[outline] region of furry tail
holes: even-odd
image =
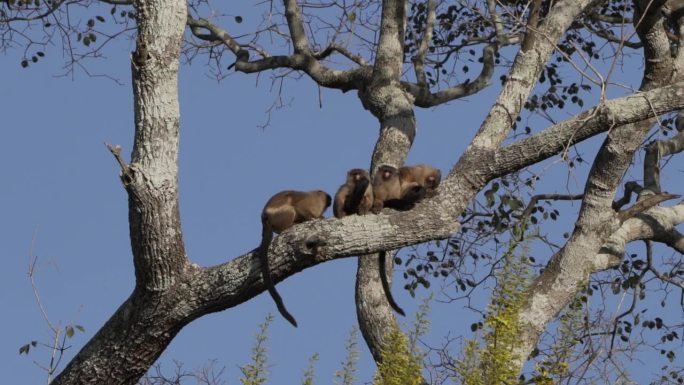
[[[276,289],[271,277],[268,262],[268,249],[272,240],[272,229],[270,223],[262,217],[262,240],[258,251],[263,281],[269,293],[276,304],[277,308],[281,315],[295,327],[297,327],[297,323],[294,317],[286,309],[282,299]]]
[[[379,268],[380,276],[383,288],[388,302],[393,309],[398,313],[403,316],[405,316],[405,312],[403,310],[395,301],[392,295],[390,286],[388,280],[387,276],[386,263],[386,252],[382,250],[379,254]]]

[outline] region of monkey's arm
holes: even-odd
[[[397,199],[391,199],[384,202],[384,206],[387,207],[402,211],[411,210],[419,200],[423,199],[426,195],[426,189],[422,186],[416,185],[407,189],[405,193],[401,198]]]
[[[358,213],[359,207],[370,182],[366,179],[362,179],[356,183],[354,189],[348,193],[344,206],[345,213],[349,214]]]

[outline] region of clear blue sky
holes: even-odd
[[[124,84],[78,72],[74,78],[55,77],[62,72],[61,50],[54,46],[46,50],[47,58],[25,70],[19,66],[19,51],[11,51],[0,60],[2,121],[0,161],[3,165],[0,234],[3,266],[0,278],[0,302],[3,312],[0,360],[7,384],[32,384],[44,382],[45,374],[31,361],[48,362],[46,349],[19,356],[18,347],[31,340],[49,341],[50,336],[35,303],[27,274],[29,251],[35,233],[34,255],[38,256],[37,284],[52,322],[82,324],[87,332],[74,336],[65,360],[70,359],[130,294],[134,280],[127,220],[127,198],[118,178],[119,168],[103,143],[120,144],[127,158],[132,146],[133,119],[129,64],[130,42],[121,42],[106,49],[107,59],[88,63],[91,72],[110,75]],[[190,260],[201,265],[219,264],[257,247],[260,235],[259,213],[268,197],[281,189],[324,189],[333,195],[349,168],[368,166],[378,130],[377,122],[360,104],[356,94],[321,89],[323,108],[319,108],[319,91],[311,80],[288,81],[283,96],[292,105],[275,112],[267,129],[257,127],[268,119],[265,112],[276,97],[267,74],[260,76],[237,74],[219,83],[209,77],[200,59],[190,67],[182,67],[180,78],[181,124],[180,176],[181,208],[184,236]],[[238,383],[240,365],[248,363],[256,329],[269,311],[275,315],[268,345],[273,383],[298,383],[312,353],[320,353],[316,374],[318,383],[330,383],[345,354],[343,344],[356,320],[354,304],[355,259],[349,258],[310,268],[277,286],[300,326],[296,330],[279,316],[270,297],[265,293],[239,307],[201,318],[183,329],[160,360],[170,370],[174,359],[191,369],[214,359],[227,369],[229,383]],[[446,175],[488,111],[498,87],[492,86],[476,98],[456,101],[437,109],[418,110],[418,135],[407,163],[433,163]],[[448,331],[463,333],[478,317],[463,309],[463,303],[449,304],[433,303],[431,342],[437,343]],[[557,186],[541,192],[581,191],[585,169],[568,181],[562,166],[548,182]],[[359,383],[371,381],[374,365],[360,337]],[[411,313],[418,302],[399,289],[404,280],[396,273],[395,297]],[[640,59],[636,59],[633,76],[640,72]],[[245,28],[253,22],[245,10]],[[571,222],[572,214],[562,218]]]

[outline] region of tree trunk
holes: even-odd
[[[415,137],[416,125],[413,109],[413,98],[401,88],[400,81],[403,58],[405,25],[406,21],[406,2],[402,0],[385,0],[383,4],[381,30],[378,45],[377,56],[370,85],[359,93],[362,103],[380,122],[380,135],[372,155],[371,170],[373,175],[380,165],[402,166]],[[396,323],[393,311],[388,302],[380,279],[379,254],[363,256],[358,259],[356,283],[356,301],[357,317],[362,335],[376,362],[380,363],[384,336]],[[387,251],[385,257],[386,274],[390,284],[393,270],[392,251]]]
[[[141,0],[135,2],[138,25],[137,45],[132,65],[136,132],[131,164],[126,166],[117,150],[113,151],[122,164],[122,179],[128,193],[130,233],[136,276],[136,287],[131,295],[100,330],[53,381],[53,385],[98,384],[134,384],[151,366],[178,332],[188,321],[176,310],[183,274],[188,268],[181,232],[178,204],[177,164],[179,129],[179,111],[177,77],[182,36],[185,28],[187,4],[182,0]]]

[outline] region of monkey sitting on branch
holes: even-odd
[[[426,165],[408,166],[397,169],[391,166],[384,165],[379,167],[374,177],[372,185],[374,198],[372,208],[373,212],[377,214],[385,207],[401,210],[408,210],[414,207],[416,203],[425,197],[434,196],[441,179],[441,172],[433,167]],[[388,301],[393,309],[402,316],[406,314],[398,305],[393,298],[388,281],[386,269],[386,252],[382,250],[379,254],[379,270],[382,284]]]
[[[276,289],[271,277],[268,262],[268,249],[272,240],[273,232],[279,234],[294,225],[313,219],[322,219],[324,211],[330,206],[332,199],[328,194],[320,190],[306,192],[287,190],[273,195],[267,202],[261,213],[262,229],[262,238],[258,252],[264,284],[269,292],[282,316],[290,322],[293,326],[297,327],[297,322],[284,306],[282,299]]]
[[[348,171],[346,181],[338,190],[334,197],[333,209],[334,217],[339,218],[353,214],[366,215],[370,210],[373,203],[373,190],[370,181],[370,176],[366,170],[356,168]]]

